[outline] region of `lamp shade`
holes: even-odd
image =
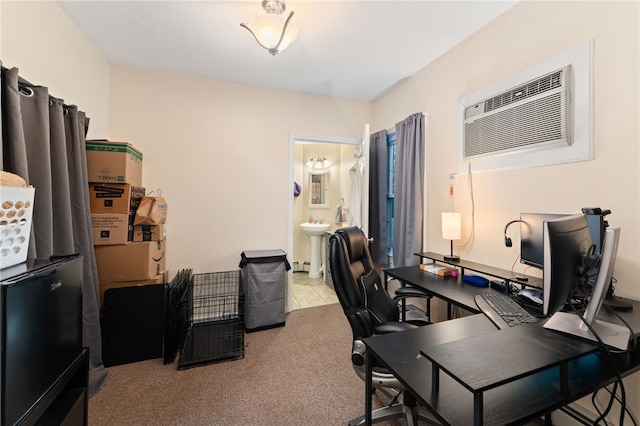
[[[289,15],[284,15],[268,13],[257,17],[250,22],[249,26],[258,42],[268,50],[277,48],[277,52],[280,52],[287,48],[298,36],[298,29],[296,25],[290,22],[285,28],[285,24]],[[284,30],[285,31],[279,46],[278,43]]]
[[[459,240],[461,237],[461,214],[456,212],[442,212],[442,238],[448,240]]]

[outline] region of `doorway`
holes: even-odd
[[[290,139],[290,188],[299,187],[299,195],[290,197],[289,205],[288,254],[293,267],[289,273],[287,289],[287,313],[300,306],[294,306],[294,298],[293,294],[294,280],[298,283],[304,279],[307,257],[310,250],[306,239],[310,238],[299,229],[299,223],[315,220],[330,224],[330,232],[341,225],[335,223],[338,204],[346,205],[349,201],[350,189],[348,171],[356,162],[355,154],[360,153],[363,164],[367,165],[366,149],[368,134],[362,138],[342,138],[296,134],[291,134]],[[310,190],[309,171],[305,164],[312,156],[323,156],[331,162],[328,178],[328,202],[319,207],[310,205]],[[314,278],[311,286],[320,291],[317,296],[327,303],[334,303],[338,300],[330,296],[324,289],[324,276]],[[362,186],[362,206],[368,206],[368,187]],[[365,165],[362,180],[368,179],[367,167]],[[362,213],[363,217],[368,217],[368,209],[363,208]],[[323,236],[321,255],[323,259],[325,239]],[[311,303],[324,304],[321,300]],[[368,124],[364,130],[368,132]]]

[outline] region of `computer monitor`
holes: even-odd
[[[600,214],[585,214],[590,227],[591,235],[592,242],[595,247],[595,254],[602,254],[602,242],[604,239],[605,225],[604,216]],[[592,275],[588,277],[587,284],[592,288],[595,284],[598,272],[597,268],[592,269]]]
[[[587,325],[587,322],[594,329],[600,339],[607,345],[623,350],[627,349],[630,337],[630,330],[626,327],[596,319],[611,283],[617,254],[620,232],[620,228],[608,228],[605,232],[602,244],[602,254],[600,266],[595,285],[583,317],[584,321],[574,314],[566,312],[557,312],[545,323],[544,327],[550,329],[593,340],[597,340]]]
[[[567,216],[562,214],[526,213],[521,213],[520,219],[521,263],[538,268],[542,269],[544,261],[543,228],[544,221],[559,218]]]
[[[579,277],[585,259],[592,249],[591,235],[586,216],[581,214],[554,219],[544,221],[543,301],[543,314],[550,316],[563,308],[575,289],[579,287],[580,282]]]
[[[590,227],[592,243],[595,245],[595,253],[602,253],[602,242],[604,239],[604,230],[605,232],[604,218],[602,215],[590,214],[586,214],[587,221]]]

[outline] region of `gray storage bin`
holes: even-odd
[[[287,273],[290,268],[285,251],[279,250],[264,250],[244,251],[241,256],[240,266],[241,270],[241,279],[245,294],[244,325],[247,332],[277,327],[285,325],[286,304],[285,300]]]

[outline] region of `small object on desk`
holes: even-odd
[[[629,311],[633,310],[633,305],[625,301],[623,301],[616,297],[615,297],[611,299],[605,299],[603,303],[605,305],[613,310],[618,311]]]
[[[434,264],[436,263],[432,263],[430,264],[420,264],[420,269],[426,272],[427,272],[440,276],[450,276],[453,270],[454,269],[450,268],[440,265]]]
[[[489,284],[489,280],[486,278],[480,276],[474,275],[464,275],[463,277],[463,281],[468,284],[479,287],[487,287]]]
[[[522,290],[518,293],[519,298],[520,297],[526,299],[538,305],[542,305],[543,303],[542,294],[542,290],[539,289],[527,288]]]
[[[451,277],[456,278],[458,277],[458,270],[456,269],[452,269],[451,273]]]
[[[504,281],[502,280],[491,280],[490,283],[490,287],[497,290],[502,291],[504,291],[506,287],[506,285]]]

